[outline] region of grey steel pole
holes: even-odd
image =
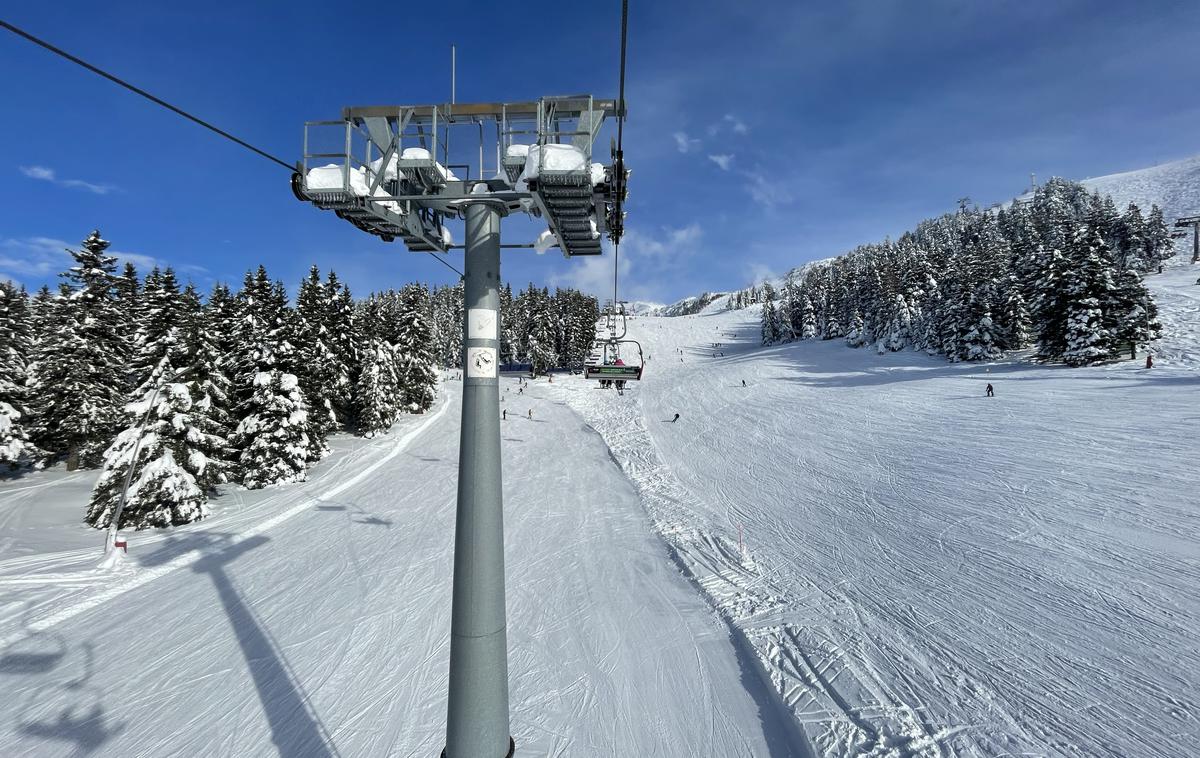
[[[500,210],[492,203],[481,201],[470,204],[466,211],[463,390],[452,607],[447,736],[444,758],[500,758],[513,755],[509,724],[498,376],[499,319]]]

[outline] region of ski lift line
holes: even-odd
[[[0,26],[46,49],[155,103],[245,148],[284,167],[289,171],[296,171],[294,166],[193,115],[59,48],[1,19]]]
[[[626,61],[628,5],[628,0],[622,0],[618,108],[616,116],[618,133],[617,140],[617,152],[614,169],[615,199],[614,219],[623,232],[623,196],[625,173],[623,162],[623,125],[625,114],[625,100],[624,96]],[[619,254],[620,236],[614,240],[614,278],[613,301],[615,309],[618,300]]]
[[[18,35],[145,98],[255,153],[284,167],[290,172],[296,172],[294,166],[195,116],[93,65],[1,19],[0,26]],[[435,255],[434,258],[453,271],[461,278],[464,274],[449,263]]]

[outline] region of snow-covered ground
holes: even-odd
[[[800,756],[1187,756],[1200,738],[1200,522],[1196,484],[1200,377],[1200,267],[1178,263],[1150,278],[1168,331],[1150,371],[1139,360],[1079,370],[1011,362],[955,366],[911,351],[880,356],[833,341],[760,348],[755,309],[629,321],[648,354],[647,377],[620,397],[570,375],[536,382],[522,396],[506,378],[504,446],[512,727],[520,755]],[[94,570],[103,536],[79,523],[95,473],[51,471],[0,482],[0,755],[437,755],[443,741],[459,401],[458,385],[450,381],[436,408],[373,440],[340,438],[306,483],[253,492],[231,488],[215,501],[212,518],[180,529],[131,534],[129,561],[116,575]]]
[[[1148,280],[1162,306],[1167,330],[1152,371],[1136,360],[1083,370],[1025,364],[956,365],[910,352],[881,356],[831,341],[759,349],[756,309],[671,319],[635,318],[629,328],[648,353],[646,380],[622,397],[575,382],[556,384],[556,391],[600,431],[642,495],[656,528],[736,634],[750,640],[818,755],[1047,755],[1168,756],[1194,754],[1200,725],[1200,498],[1197,493],[1200,288],[1193,284],[1200,268],[1177,264]],[[983,396],[988,381],[996,387],[996,398]]]
[[[103,535],[79,524],[94,473],[40,472],[0,486],[0,756],[137,755],[436,756],[443,746],[459,411],[458,387],[449,383],[441,406],[374,440],[341,439],[304,484],[249,493],[235,489],[216,500],[212,519],[171,531],[133,533],[126,569],[115,576],[94,571]],[[503,425],[513,733],[523,755],[799,755],[795,725],[757,676],[752,652],[738,648],[656,539],[632,486],[613,463],[599,437],[538,383],[517,399],[515,382],[505,381],[510,420]]]

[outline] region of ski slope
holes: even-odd
[[[456,382],[443,386],[443,404],[426,416],[409,417],[391,434],[371,440],[341,438],[305,484],[251,492],[234,489],[215,501],[213,518],[171,531],[133,533],[129,560],[116,576],[94,571],[103,535],[79,524],[93,473],[46,472],[0,485],[0,756],[259,756],[436,756],[443,747],[460,394]],[[512,730],[521,755],[802,755],[795,725],[757,674],[752,652],[738,648],[654,535],[635,491],[611,460],[603,443],[570,409],[546,397],[550,386],[538,383],[517,399],[515,382],[505,381],[504,449]]]
[[[1166,329],[1152,371],[1136,360],[1080,370],[1013,362],[964,366],[909,352],[881,356],[833,341],[760,348],[755,310],[630,320],[649,357],[646,378],[620,397],[570,375],[533,383],[522,395],[505,379],[503,427],[512,726],[521,756],[1172,756],[1194,754],[1200,715],[1200,529],[1196,494],[1196,394],[1200,386],[1200,268],[1177,263],[1149,279]],[[95,472],[41,471],[0,485],[0,756],[173,755],[437,755],[443,741],[460,388],[448,381],[436,408],[375,439],[336,438],[333,452],[301,485],[221,494],[208,520],[177,529],[132,534],[129,560],[116,574],[95,571],[102,534],[78,524]]]
[[[760,348],[756,309],[676,318],[633,318],[629,330],[648,353],[646,379],[621,397],[575,382],[555,384],[558,394],[600,431],[641,493],[655,526],[713,607],[757,652],[779,695],[801,723],[815,754],[827,756],[965,756],[988,755],[1182,756],[1196,753],[1200,714],[1200,498],[1196,493],[1200,376],[1198,267],[1176,265],[1147,280],[1158,296],[1167,330],[1152,371],[1136,360],[1082,370],[1014,362],[964,366],[910,352],[880,356],[833,341]],[[996,398],[984,397],[985,383],[994,383]]]

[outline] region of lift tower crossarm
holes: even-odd
[[[402,112],[418,117],[431,118],[435,110],[440,118],[450,122],[467,122],[477,118],[490,118],[527,119],[536,118],[539,113],[539,101],[527,101],[512,103],[471,103],[375,106],[351,106],[343,109],[343,119],[357,122],[366,118],[386,118],[393,120]],[[553,104],[558,114],[565,118],[576,118],[590,109],[600,111],[607,117],[619,116],[617,101],[612,99],[591,99],[587,97],[571,96],[559,98],[544,98]]]

